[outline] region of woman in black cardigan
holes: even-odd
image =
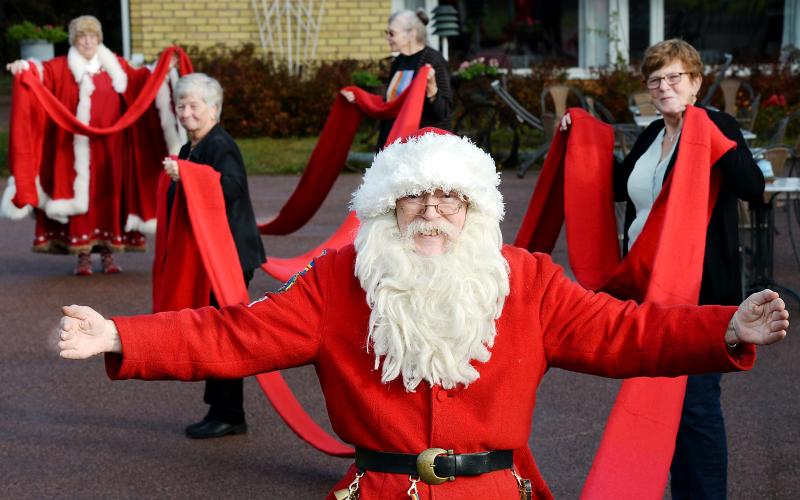
[[[430,66],[433,70],[429,73],[426,89],[426,100],[423,106],[420,128],[431,126],[451,131],[452,103],[453,99],[447,62],[438,51],[426,45],[428,16],[420,9],[415,12],[408,10],[402,10],[394,13],[389,17],[386,37],[390,50],[397,55],[392,63],[385,99],[388,102],[394,99],[408,87],[419,69],[424,66]],[[394,120],[381,120],[379,124],[380,132],[377,145],[378,151],[384,147]],[[342,95],[350,102],[354,102],[355,97],[351,91],[342,90]]]
[[[653,103],[664,118],[655,121],[639,136],[631,151],[621,164],[615,164],[614,183],[616,201],[627,201],[623,250],[628,251],[642,230],[653,204],[676,161],[683,121],[683,113],[687,105],[694,105],[702,80],[703,66],[698,53],[690,44],[678,39],[670,39],[647,48],[641,69]],[[745,142],[736,119],[722,112],[705,109],[709,117],[726,137],[736,142],[736,146],[721,157],[714,165],[722,173],[722,182],[707,230],[699,304],[739,304],[742,299],[738,229],[738,199],[758,200],[764,191],[764,179]],[[720,400],[720,374],[688,376],[685,400],[671,468],[671,491],[673,499],[717,499],[726,497],[727,483],[727,444]],[[562,120],[562,130],[570,125],[568,114]]]
[[[265,252],[257,226],[250,196],[244,163],[239,149],[232,137],[222,128],[219,122],[222,107],[223,91],[217,80],[201,73],[192,73],[180,79],[175,89],[176,113],[190,140],[181,148],[178,158],[209,166],[220,173],[220,180],[229,227],[236,247],[246,287],[253,277],[254,271],[266,260]],[[243,404],[243,379],[206,380],[204,400],[209,406],[209,411],[203,419],[187,427],[185,432],[189,438],[213,438],[244,433],[247,429]],[[167,194],[167,210],[171,211],[177,183],[181,180],[177,161],[164,159],[164,169],[173,180]],[[212,292],[209,303],[215,307],[219,306]]]

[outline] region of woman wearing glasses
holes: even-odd
[[[397,54],[392,63],[385,98],[387,102],[392,101],[408,87],[419,69],[428,64],[432,69],[428,77],[426,91],[426,100],[423,106],[420,128],[433,127],[447,130],[451,130],[452,96],[449,72],[447,62],[438,51],[426,45],[428,17],[422,8],[416,11],[404,10],[393,13],[388,20],[388,26],[385,32],[390,51]],[[379,125],[380,131],[377,147],[383,149],[394,120],[382,120]],[[342,95],[350,102],[354,102],[355,96],[351,91],[342,90]]]
[[[641,68],[652,102],[663,118],[655,121],[644,130],[623,162],[615,165],[614,184],[616,201],[627,201],[623,249],[628,252],[643,229],[651,209],[675,163],[680,145],[684,111],[687,105],[694,105],[701,85],[703,64],[696,49],[683,40],[670,39],[648,47]],[[736,146],[721,157],[711,168],[718,168],[722,175],[721,187],[708,225],[699,304],[739,304],[742,298],[738,233],[738,199],[755,200],[761,198],[764,188],[764,179],[745,142],[736,118],[722,112],[706,109],[709,118],[726,137],[736,142]],[[673,499],[695,498],[714,499],[726,497],[727,469],[727,448],[724,424],[720,403],[720,374],[688,376],[685,400],[671,468],[671,489]],[[561,121],[562,131],[571,123],[568,114]]]

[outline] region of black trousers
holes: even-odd
[[[204,402],[210,406],[207,417],[216,420],[233,424],[238,424],[245,421],[245,415],[243,405],[243,378],[236,379],[212,379],[206,380],[204,395]],[[254,270],[242,272],[247,287],[254,276]],[[217,301],[212,292],[210,302],[212,306],[219,308]]]
[[[727,490],[727,467],[728,463],[726,434],[720,400],[720,374],[706,374],[702,375],[690,375],[687,380],[686,392],[681,420],[676,440],[676,447],[671,467],[671,493],[674,500],[694,499],[709,500],[721,500],[726,498]]]

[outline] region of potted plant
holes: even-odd
[[[29,21],[11,25],[7,31],[7,38],[12,42],[18,42],[20,45],[20,55],[22,59],[35,58],[41,60],[46,60],[51,59],[54,55],[54,49],[53,44],[61,42],[67,39],[68,35],[62,27],[50,25],[37,26]]]

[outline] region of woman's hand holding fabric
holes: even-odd
[[[354,92],[347,90],[342,89],[344,90],[340,90],[340,94],[350,103],[355,103],[356,98]]]
[[[162,163],[164,167],[165,172],[172,178],[172,180],[177,182],[180,181],[180,176],[178,163],[174,160],[170,158],[165,158]]]
[[[433,99],[436,95],[438,91],[438,87],[436,83],[435,76],[435,69],[429,64],[424,65],[430,69],[430,70],[427,76],[426,85],[426,95],[429,99]]]
[[[7,64],[6,69],[14,75],[18,75],[29,68],[29,63],[26,61],[21,59]]]
[[[562,131],[567,131],[569,128],[571,124],[571,117],[569,113],[570,112],[566,112],[563,116],[560,121],[559,130]]]

